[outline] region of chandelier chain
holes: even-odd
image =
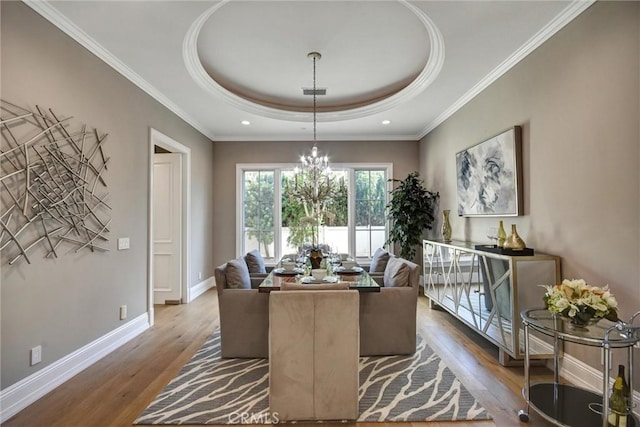
[[[316,144],[317,134],[317,89],[316,66],[316,62],[321,58],[321,54],[318,52],[311,52],[306,56],[313,60],[313,130],[313,137],[314,143],[310,155],[304,155],[300,157],[301,165],[301,169],[296,167],[295,172],[309,173],[313,178],[315,184],[319,184],[319,180],[326,178],[326,174],[330,173],[329,160],[327,155],[322,155],[318,153],[318,149]]]
[[[316,129],[317,125],[316,112],[316,107],[317,103],[316,98],[317,94],[316,85],[316,63],[317,59],[315,55],[313,58],[313,138],[315,142],[316,140]]]

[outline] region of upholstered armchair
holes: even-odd
[[[416,352],[416,316],[420,270],[419,265],[391,254],[382,274],[376,273],[375,278],[381,286],[380,292],[362,293],[360,297],[360,356],[374,356],[412,354]]]
[[[270,293],[269,386],[270,411],[282,421],[305,420],[356,420],[358,415],[358,377],[359,359],[358,292],[349,290],[318,290],[332,285],[321,285],[313,290],[284,290]],[[307,286],[293,285],[295,289],[314,289]]]
[[[264,278],[258,277],[250,277],[243,259],[239,258],[217,267],[214,271],[216,282],[220,319],[221,349],[221,357],[226,358],[236,357],[241,358],[268,358],[269,293],[259,293],[257,288]]]

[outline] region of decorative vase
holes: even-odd
[[[447,243],[452,241],[451,240],[452,230],[449,218],[450,210],[443,210],[442,212],[443,218],[442,231],[442,235],[443,241]]]
[[[591,317],[587,319],[583,319],[578,317],[571,317],[562,315],[560,316],[568,325],[569,329],[587,331],[589,326],[593,326],[599,322],[600,318],[595,317]]]
[[[507,236],[503,225],[503,220],[499,220],[499,226],[497,234],[497,246],[501,248],[503,247]]]
[[[322,251],[319,249],[311,249],[309,253],[309,259],[311,264],[311,268],[314,269],[320,269],[324,257]]]
[[[511,233],[504,242],[503,247],[506,249],[518,250],[522,250],[527,247],[522,238],[517,234],[516,224],[511,224]]]

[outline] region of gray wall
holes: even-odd
[[[524,216],[505,219],[505,224],[515,223],[528,246],[540,251],[561,256],[563,278],[582,278],[595,285],[610,285],[618,299],[622,318],[628,318],[640,308],[640,175],[640,2],[598,2],[423,139],[420,144],[421,171],[426,182],[441,193],[441,208],[449,208],[456,213],[456,188],[455,153],[514,125],[523,126]],[[486,227],[497,225],[497,218],[464,218],[452,216],[453,238],[486,242]],[[569,346],[570,353],[599,368],[600,354],[598,349]]]
[[[235,235],[236,211],[235,176],[237,163],[294,163],[299,162],[300,155],[308,153],[312,146],[313,142],[214,142],[214,176],[215,184],[214,233],[219,244],[214,255],[215,266],[235,257]],[[323,141],[318,143],[318,150],[329,155],[331,161],[338,163],[361,162],[392,162],[394,178],[403,179],[412,171],[418,170],[418,143],[414,141]]]
[[[2,265],[1,300],[1,387],[5,388],[146,312],[147,308],[147,243],[149,132],[151,126],[192,149],[192,268],[189,274],[190,286],[198,282],[197,273],[202,270],[204,278],[212,276],[213,233],[212,222],[213,203],[211,170],[213,147],[210,141],[23,4],[3,1],[1,5],[1,76],[2,98],[21,106],[42,106],[108,133],[105,151],[111,158],[106,177],[112,210],[110,251],[105,253],[74,252],[69,246],[62,252],[70,252],[56,259],[43,259],[44,252],[33,252],[31,265],[21,262],[14,266]],[[29,349],[42,344],[43,363],[29,367]],[[131,250],[115,251],[117,237],[131,237]],[[128,305],[128,320],[119,321],[119,305]]]

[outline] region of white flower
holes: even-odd
[[[562,300],[557,300],[554,304],[555,307],[560,311],[562,311],[568,307],[569,307],[569,303],[568,300],[564,299],[560,299]]]
[[[565,279],[562,283],[554,286],[545,286],[546,292],[543,298],[546,308],[553,313],[558,313],[572,318],[578,316],[583,320],[589,318],[608,318],[611,320],[617,320],[617,301],[607,286],[601,288],[589,285],[582,279],[575,279],[571,280]]]

